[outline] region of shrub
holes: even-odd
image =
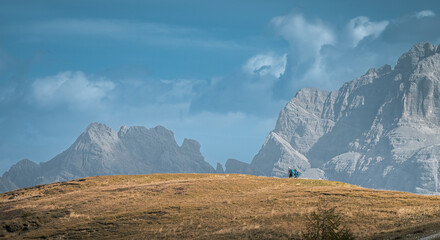
[[[302,238],[308,240],[348,240],[355,239],[353,234],[350,229],[342,225],[342,217],[335,213],[336,207],[330,208],[327,207],[320,202],[317,210],[312,213],[307,217],[306,224],[306,231],[302,233]]]

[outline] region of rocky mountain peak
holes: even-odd
[[[31,186],[35,183],[34,182],[32,178],[36,176],[38,173],[40,169],[40,165],[28,159],[23,159],[18,162],[11,167],[7,172],[3,174],[2,178],[5,178],[14,183],[14,185],[25,187]]]
[[[122,125],[124,126],[121,126],[118,132],[118,137],[121,138],[128,132],[128,129],[126,125]]]
[[[415,44],[408,52],[403,54],[398,60],[396,67],[395,65],[395,70],[402,72],[407,72],[411,71],[417,66],[418,62],[422,60],[427,57],[434,55],[438,50],[435,46],[430,43],[426,42],[422,42],[422,43]]]
[[[384,65],[377,70],[378,75],[382,75],[390,73],[392,71],[392,67],[388,64],[386,64]]]
[[[217,164],[216,169],[216,173],[223,174],[224,172],[224,170],[222,164],[218,163]]]
[[[31,166],[33,167],[37,165],[36,163],[28,159],[25,159],[21,160],[14,165],[13,164],[13,168],[20,168],[24,167]]]
[[[440,161],[438,157],[440,150],[440,59],[439,48],[429,43],[418,43],[400,57],[394,71],[389,64],[376,69],[370,69],[362,76],[346,83],[337,91],[329,92],[312,89],[301,89],[280,113],[275,129],[268,135],[264,144],[249,166],[232,160],[226,163],[226,172],[239,168],[242,173],[250,169],[256,174],[284,177],[288,167],[295,167],[304,172],[303,177],[322,178],[345,182],[371,188],[388,189],[440,195]]]
[[[74,148],[79,149],[83,148],[85,146],[89,146],[94,145],[104,149],[108,149],[112,147],[118,140],[118,134],[109,127],[104,124],[98,123],[91,123],[86,129],[77,139],[73,146]],[[86,147],[87,149],[90,147]]]
[[[377,69],[375,68],[370,68],[365,74],[360,77],[363,78],[367,78],[372,79],[380,77],[386,74],[388,74],[392,72],[392,68],[389,64],[385,64]]]
[[[224,172],[227,173],[232,173],[251,174],[256,174],[256,172],[252,169],[251,165],[248,164],[235,159],[228,159],[225,164],[226,171]]]
[[[150,129],[140,126],[134,126],[130,127],[122,126],[117,133],[104,124],[92,123],[86,129],[68,149],[46,162],[38,164],[26,159],[21,161],[16,164],[0,178],[0,191],[7,191],[19,188],[54,182],[63,181],[90,176],[124,174],[176,173],[212,173],[216,170],[205,161],[200,151],[200,145],[197,141],[189,139],[184,140],[180,148],[174,138],[174,133],[161,125]]]
[[[149,136],[154,137],[166,142],[169,141],[170,143],[174,143],[175,141],[174,137],[174,133],[164,127],[159,125],[153,128],[149,129],[145,127],[141,126],[136,126],[126,127],[125,125],[120,127],[120,129],[117,134],[119,138],[123,139],[127,139],[145,138],[145,136]]]
[[[377,77],[377,73],[375,68],[371,68],[361,77]]]
[[[135,136],[141,136],[147,133],[148,131],[148,129],[142,126],[133,126],[127,127],[124,125],[125,126],[121,126],[119,131],[118,132],[118,136],[121,138],[131,138]]]
[[[90,124],[89,124],[85,131],[83,132],[90,133],[95,133],[106,132],[113,131],[112,129],[104,124],[99,123],[95,122]]]
[[[103,136],[107,135],[109,136],[113,136],[117,134],[109,127],[104,124],[98,123],[94,122],[96,123],[91,123],[81,135],[80,138],[91,141],[97,140]]]
[[[155,127],[151,130],[155,130],[153,131],[158,135],[165,136],[163,137],[173,138],[174,140],[174,133],[166,128],[160,125],[159,125]]]
[[[24,159],[22,160],[21,160],[12,166],[8,172],[6,173],[9,175],[15,175],[19,172],[23,171],[24,169],[27,173],[29,171],[33,171],[39,167],[40,166],[36,163],[28,159]]]
[[[191,139],[189,139],[185,138],[182,144],[181,148],[183,151],[196,152],[200,152],[201,145],[200,144],[200,143],[195,140]]]

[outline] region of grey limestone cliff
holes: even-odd
[[[135,126],[128,128],[124,126],[117,132],[103,124],[92,123],[86,129],[69,148],[49,161],[38,164],[26,159],[20,161],[3,174],[0,180],[0,191],[3,192],[15,189],[59,181],[63,181],[90,176],[103,175],[128,174],[171,173],[211,173],[215,172],[214,168],[206,162],[200,152],[200,145],[196,140],[185,139],[180,147],[176,142],[173,132],[161,126],[149,129]]]
[[[250,164],[257,174],[282,177],[286,176],[288,167],[294,167],[303,172],[303,177],[337,180],[372,188],[400,190],[420,193],[439,194],[440,154],[440,48],[428,43],[419,43],[400,57],[393,70],[388,64],[378,69],[369,69],[365,75],[344,84],[339,90],[329,92],[316,89],[302,89],[285,107],[280,114],[274,130],[268,136],[261,149]]]
[[[228,159],[225,164],[225,169],[226,167],[225,173],[229,173],[248,174],[256,174],[256,169],[253,169],[251,165],[250,167],[250,164],[242,162],[238,160],[234,159]]]
[[[220,163],[217,163],[216,172],[217,173],[221,174],[225,173],[223,167]]]

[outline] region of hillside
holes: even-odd
[[[339,182],[319,180],[267,178],[247,175],[223,174],[152,174],[150,175],[128,175],[91,177],[65,182],[37,186],[0,194],[0,236],[8,238],[63,238],[76,239],[83,238],[106,239],[122,238],[129,239],[240,239],[244,238],[277,239],[298,238],[305,225],[305,218],[316,209],[319,201],[324,201],[331,207],[336,206],[337,211],[358,238],[366,238],[405,237],[410,239],[434,233],[440,223],[440,196],[424,196],[400,192],[371,190]]]

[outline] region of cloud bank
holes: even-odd
[[[279,16],[272,19],[270,23],[276,33],[281,36],[289,42],[291,47],[295,47],[296,51],[300,52],[302,58],[312,58],[316,56],[324,45],[335,44],[336,38],[332,30],[321,21],[322,20],[317,19],[313,21],[306,20],[301,14],[295,15]]]
[[[289,50],[287,54],[285,72],[273,86],[273,97],[283,99],[291,99],[300,88],[309,87],[316,87],[327,90],[335,90],[345,82],[360,76],[372,67],[379,67],[385,64],[393,65],[400,55],[414,44],[423,41],[430,41],[437,44],[440,40],[440,20],[432,10],[424,10],[411,17],[403,17],[396,19],[371,20],[366,16],[357,16],[347,21],[345,25],[333,26],[321,19],[310,19],[301,14],[291,14],[284,16],[279,16],[272,19],[269,24],[273,32],[289,43]]]
[[[352,47],[356,47],[360,41],[367,37],[371,36],[375,40],[385,29],[389,23],[388,21],[373,22],[369,20],[369,18],[364,16],[360,16],[350,20],[347,26],[347,29]]]
[[[42,78],[38,78],[31,84],[31,91],[33,99],[39,106],[48,107],[55,107],[63,105],[66,105],[73,108],[93,108],[100,105],[102,100],[107,97],[110,91],[114,89],[115,85],[113,82],[102,79],[93,80],[80,71],[73,72],[69,71],[61,72],[55,75]]]
[[[425,10],[421,11],[417,13],[416,13],[415,17],[421,19],[419,18],[432,17],[436,16],[434,12],[431,10]]]
[[[243,71],[251,75],[257,74],[261,76],[271,75],[278,78],[284,73],[286,65],[287,58],[287,54],[282,54],[284,55],[279,56],[272,52],[265,54],[259,54],[248,59],[243,66]]]

